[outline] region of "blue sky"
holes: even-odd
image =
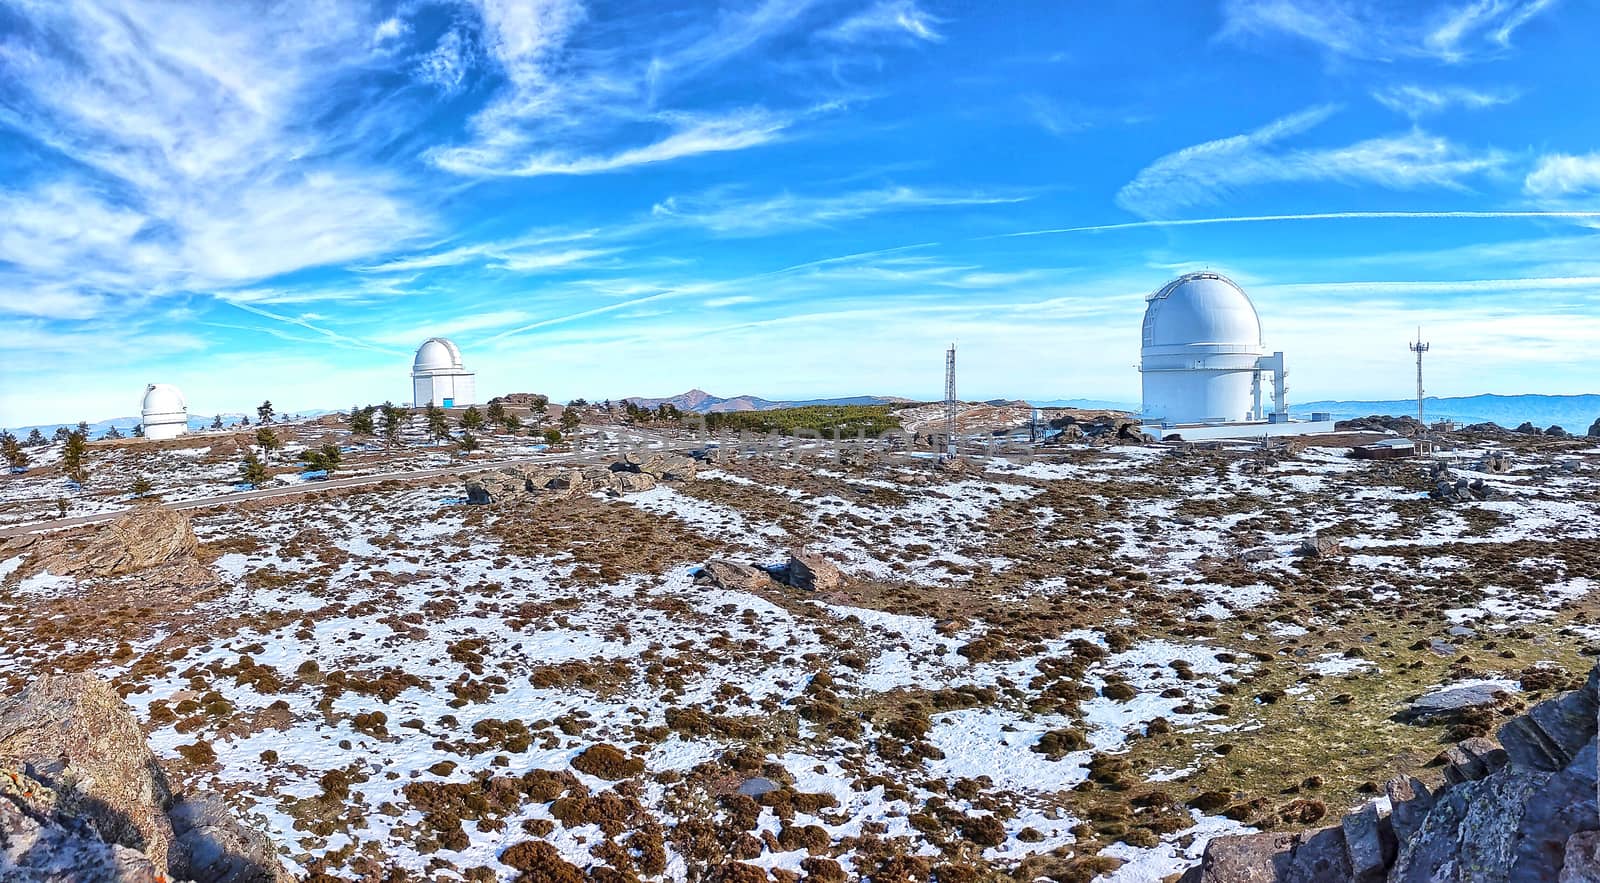
[[[1208,267],[1232,274],[1257,300],[1269,347],[1288,351],[1293,399],[1402,397],[1410,391],[1408,338],[1420,324],[1431,341],[1431,393],[1600,392],[1600,213],[1600,155],[1600,91],[1591,86],[1600,4],[1587,0],[1125,2],[1106,4],[835,0],[691,4],[510,0],[394,4],[0,0],[0,359],[0,425],[134,414],[145,382],[179,384],[196,413],[245,409],[265,398],[298,409],[407,398],[411,351],[430,334],[454,338],[485,393],[540,390],[558,398],[672,394],[693,387],[778,398],[875,393],[938,398],[946,343],[959,340],[963,396],[1136,398],[1141,297],[1181,271]]]

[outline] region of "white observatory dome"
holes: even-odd
[[[417,349],[412,372],[414,405],[419,408],[430,404],[446,408],[465,407],[475,402],[475,378],[473,373],[465,370],[460,350],[449,339],[434,337],[427,340]]]
[[[1189,423],[1252,420],[1258,415],[1258,371],[1264,351],[1259,317],[1249,296],[1235,282],[1215,272],[1188,273],[1172,281],[1148,297],[1144,318],[1140,369],[1143,381],[1143,408],[1146,418],[1171,423]]]
[[[436,337],[427,340],[419,347],[414,361],[413,374],[437,371],[460,371],[463,366],[460,350],[449,340]]]
[[[186,401],[180,390],[174,386],[166,384],[149,384],[143,397],[141,421],[146,438],[158,439],[173,438],[186,433],[188,417]]]

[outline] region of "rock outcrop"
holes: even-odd
[[[1600,438],[1600,418],[1596,418],[1594,422],[1589,428],[1586,435],[1591,438]]]
[[[650,490],[659,482],[693,480],[696,475],[696,461],[691,457],[675,454],[629,454],[609,465],[565,466],[521,465],[471,475],[463,479],[468,503],[489,505],[513,502],[531,497],[563,497],[581,493],[600,492],[617,495]]]
[[[38,676],[23,692],[0,705],[0,880],[48,881],[52,883],[191,881],[195,883],[287,883],[291,880],[265,836],[241,824],[218,798],[201,796],[175,798],[165,774],[145,742],[139,726],[115,692],[106,683],[86,674]]]
[[[843,575],[837,566],[820,554],[801,549],[795,549],[790,552],[787,564],[785,581],[791,586],[809,591],[829,591],[837,589],[843,585]]]
[[[1600,702],[1600,666],[1596,666],[1583,688],[1544,701],[1499,728],[1499,745],[1485,737],[1466,740],[1443,752],[1445,783],[1435,792],[1413,777],[1397,777],[1384,786],[1387,808],[1375,801],[1346,816],[1340,825],[1300,833],[1270,833],[1218,838],[1209,842],[1200,865],[1186,872],[1181,883],[1303,883],[1345,881],[1364,883],[1523,883],[1600,880],[1600,811],[1597,807],[1596,733]]]
[[[112,522],[86,530],[29,535],[13,539],[0,548],[0,556],[28,555],[17,575],[24,576],[45,571],[55,575],[77,577],[118,577],[159,567],[172,569],[169,576],[184,585],[205,578],[207,573],[195,558],[197,539],[187,516],[156,504],[138,505]]]
[[[769,586],[773,583],[771,576],[764,570],[758,567],[719,559],[706,561],[701,576],[719,588],[736,591],[749,591]]]
[[[1363,431],[1368,432],[1394,432],[1401,436],[1412,438],[1422,435],[1426,430],[1426,426],[1414,417],[1406,416],[1370,415],[1366,417],[1336,421],[1335,430],[1341,432]]]

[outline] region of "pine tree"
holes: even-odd
[[[283,442],[272,429],[264,426],[258,429],[255,438],[256,444],[261,447],[267,459],[270,463],[273,453],[283,447]]]
[[[256,410],[258,415],[258,422],[261,424],[270,424],[275,413],[271,401],[266,399]]]
[[[107,440],[119,440],[123,438],[123,436],[116,426],[112,425],[101,438]]]
[[[460,418],[460,424],[463,429],[469,432],[476,431],[482,428],[484,424],[484,415],[474,406],[469,406]]]
[[[48,441],[39,428],[35,427],[30,433],[25,443],[26,446],[33,447],[39,447],[47,445]]]
[[[428,432],[435,442],[442,442],[450,437],[450,429],[445,411],[431,402],[427,407],[425,413]]]
[[[560,421],[561,428],[565,433],[570,433],[580,425],[580,418],[575,405],[569,405],[563,412]]]
[[[143,497],[149,494],[154,489],[152,484],[145,476],[140,476],[133,481],[130,487],[131,494],[135,497]]]
[[[353,407],[350,412],[349,421],[352,434],[370,436],[374,434],[374,424],[373,417],[374,409],[370,406],[364,407]]]
[[[134,438],[144,438],[145,434],[144,425],[141,423],[135,425],[132,429],[131,433]]]
[[[241,473],[246,483],[250,484],[254,488],[258,488],[270,479],[270,474],[266,466],[253,450],[248,450],[241,466]]]
[[[386,447],[391,447],[399,443],[401,434],[403,415],[403,410],[397,407],[391,402],[386,401],[381,408],[383,433]]]
[[[86,444],[86,434],[79,432],[70,432],[68,436],[62,455],[62,462],[63,470],[70,479],[81,486],[86,482],[88,474],[87,466],[85,462],[87,449]]]
[[[490,424],[503,424],[507,413],[502,403],[498,401],[492,401],[487,407],[485,416]]]
[[[326,443],[316,449],[308,449],[300,455],[307,469],[313,471],[323,471],[330,479],[342,462],[342,452],[336,444]]]
[[[558,430],[554,428],[549,428],[544,431],[543,436],[546,442],[551,445],[559,444],[562,440],[562,433]]]
[[[90,428],[86,421],[81,421],[77,424],[76,431],[87,439],[90,433]]]
[[[479,443],[475,436],[469,431],[464,431],[457,441],[458,447],[463,454],[469,454],[473,451],[479,448]]]
[[[502,419],[501,423],[507,433],[516,434],[522,427],[522,423],[521,419],[518,415],[511,413],[506,413]]]
[[[224,429],[224,425],[222,415],[218,414],[214,416],[209,428],[213,430],[220,430]]]
[[[238,425],[241,427],[247,427],[251,425],[250,421],[247,415],[242,415]]]
[[[9,467],[13,470],[21,470],[26,468],[31,461],[29,456],[13,434],[5,432],[0,437],[0,456],[4,457]]]
[[[55,501],[58,512],[58,517],[65,518],[70,506],[70,501],[65,497],[58,497]]]
[[[57,442],[63,442],[67,441],[72,431],[65,426],[60,426],[54,431],[53,440]]]

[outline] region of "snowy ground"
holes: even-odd
[[[1334,821],[1397,771],[1424,774],[1445,730],[1393,721],[1404,701],[1440,684],[1529,680],[1531,671],[1581,672],[1600,625],[1600,464],[1594,451],[1520,452],[1517,473],[1488,477],[1499,497],[1453,508],[1427,499],[1420,464],[1365,464],[1324,448],[1264,466],[1246,452],[1072,447],[1030,463],[996,461],[956,474],[921,465],[741,461],[623,499],[580,497],[499,508],[467,507],[456,485],[390,489],[201,514],[194,522],[216,585],[186,594],[129,583],[14,576],[23,560],[0,556],[0,673],[14,687],[39,669],[87,667],[115,679],[182,783],[221,790],[269,831],[295,866],[350,878],[395,866],[427,879],[514,879],[520,841],[546,841],[565,862],[649,879],[698,880],[705,869],[737,861],[787,880],[837,864],[847,879],[912,880],[996,871],[1015,879],[1161,880],[1194,863],[1212,835]],[[839,592],[723,591],[695,578],[711,556],[776,566],[795,545],[826,553],[852,578]],[[174,498],[230,486],[232,463],[170,451]],[[48,503],[55,490],[44,479],[0,485],[5,514]],[[1316,559],[1293,554],[1312,534],[1339,538],[1346,552]],[[105,458],[102,481],[145,466]],[[609,767],[595,745],[619,749]]]

